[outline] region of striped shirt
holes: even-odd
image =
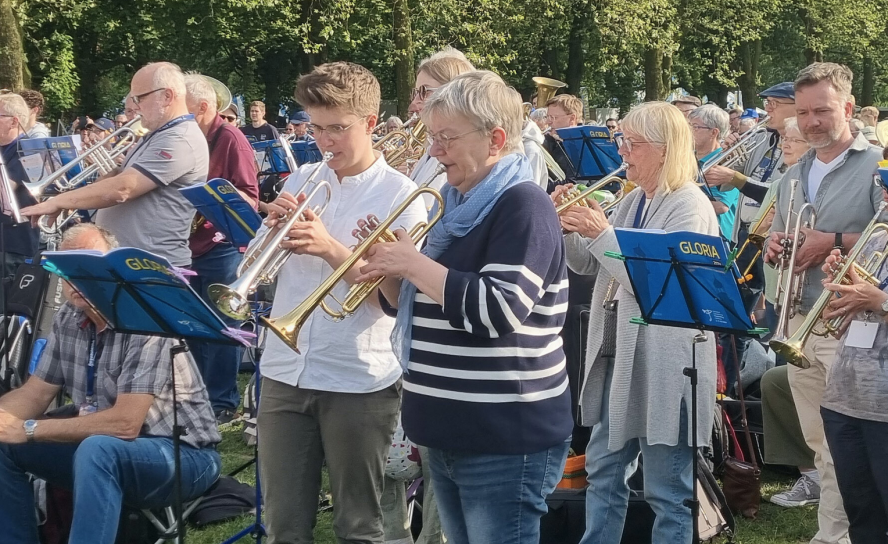
[[[448,269],[444,290],[444,308],[422,293],[416,294],[408,372],[405,376],[402,415],[403,427],[410,438],[418,444],[439,449],[500,454],[521,454],[541,451],[565,440],[572,431],[568,383],[560,333],[567,312],[568,286],[562,232],[551,201],[539,186],[524,182],[507,190],[486,218],[466,236],[455,240],[437,261]]]

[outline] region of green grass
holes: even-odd
[[[807,543],[815,534],[817,527],[816,506],[788,509],[774,505],[763,500],[757,520],[738,519],[735,540],[738,544],[794,544]],[[223,462],[223,473],[227,473],[252,457],[253,449],[245,444],[242,438],[243,424],[235,424],[222,429],[223,440],[219,447]],[[246,516],[202,529],[189,528],[187,540],[188,544],[219,544],[253,523],[253,516]],[[762,494],[764,498],[789,487],[794,481],[793,477],[766,470],[763,475]],[[332,511],[319,514],[314,533],[316,544],[332,544],[336,542],[332,528]],[[254,470],[252,466],[239,474],[238,479],[251,485],[255,484]],[[241,375],[240,386],[242,392],[248,378]],[[244,543],[252,541],[248,536],[238,541]]]

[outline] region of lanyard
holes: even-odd
[[[646,194],[642,194],[641,198],[639,201],[633,225],[633,229],[637,229],[643,226],[646,218],[646,210],[644,209],[646,201]]]
[[[761,181],[762,184],[766,183],[776,166],[778,159],[776,151],[779,144],[779,137],[774,138],[774,142],[770,149],[770,154],[769,163],[765,171],[762,176]]]
[[[96,346],[97,334],[94,325],[90,325],[91,335],[89,343],[89,352],[87,370],[87,402],[92,403],[94,402],[95,394],[96,370]]]

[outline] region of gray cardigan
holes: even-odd
[[[691,410],[690,383],[682,370],[691,364],[692,340],[698,330],[653,325],[642,326],[629,323],[630,318],[641,316],[623,262],[603,255],[607,251],[620,252],[613,227],[608,228],[593,241],[575,233],[565,236],[568,266],[578,274],[598,274],[591,304],[585,372],[580,395],[580,417],[583,425],[592,426],[599,422],[603,402],[609,402],[610,420],[609,450],[618,450],[630,439],[645,437],[649,444],[677,445],[679,436],[680,408],[683,401],[689,415]],[[712,205],[697,185],[689,184],[666,195],[658,192],[648,206],[645,228],[672,231],[689,231],[718,236],[719,227]],[[706,332],[708,341],[697,345],[698,387],[698,441],[702,446],[710,442],[716,387],[716,343],[713,333]],[[596,360],[602,343],[604,318],[603,301],[611,277],[621,286],[618,309],[616,353],[612,370]],[[628,194],[609,221],[612,226],[632,228],[642,190],[638,189]],[[613,373],[609,398],[603,398],[608,371]],[[692,442],[688,417],[688,443]]]

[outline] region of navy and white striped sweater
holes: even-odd
[[[402,424],[409,438],[418,444],[439,449],[496,454],[522,454],[538,452],[564,441],[571,433],[570,395],[560,334],[568,306],[568,282],[562,233],[552,202],[541,188],[529,182],[509,188],[485,219],[466,236],[455,240],[437,261],[449,269],[444,287],[444,309],[421,292],[415,298],[410,360],[404,382]]]

